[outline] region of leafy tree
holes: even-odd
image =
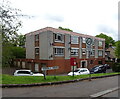
[[[106,35],[106,34],[101,33],[101,34],[95,36],[97,37],[106,39],[105,40],[105,47],[108,48],[111,43],[114,47],[115,43],[115,42],[112,37]]]
[[[9,45],[3,46],[3,48],[1,49],[5,50],[1,53],[3,54],[2,60],[2,64],[4,68],[5,67],[12,65],[12,61],[17,58],[25,58],[25,54],[26,56],[25,52],[25,48],[13,46],[11,43],[6,43]]]
[[[15,57],[13,58],[25,58],[25,54],[26,56],[25,52],[25,48],[19,47],[11,47],[11,51],[13,56]]]
[[[3,46],[2,49],[3,50],[2,53],[2,67],[5,67],[10,66],[10,65],[12,61],[12,59],[16,58],[13,56],[12,50],[11,52],[12,45],[10,43],[6,43],[6,46]]]
[[[21,21],[18,20],[18,16],[19,16],[21,15],[17,13],[21,11],[20,10],[12,8],[13,7],[10,7],[8,2],[7,1],[3,1],[1,5],[0,3],[0,25],[2,28],[2,32],[1,30],[2,36],[3,44],[7,42],[9,42],[17,36],[17,33],[18,29],[21,25]]]
[[[72,32],[74,31],[68,28],[59,27],[59,29],[68,31]]]
[[[25,35],[19,34],[21,35],[18,35],[14,40],[13,38],[12,44],[15,46],[19,46],[24,47],[25,45]]]
[[[117,41],[116,44],[115,53],[116,57],[120,59],[120,41]]]
[[[9,6],[8,2],[4,0],[0,5],[0,36],[2,36],[2,41],[1,39],[0,43],[2,47],[2,66],[9,66],[11,63],[12,59],[16,58],[15,57],[13,54],[12,49],[13,44],[12,44],[13,42],[16,38],[18,36],[17,31],[18,31],[20,26],[21,26],[21,21],[18,20],[18,17],[23,15],[19,14],[20,10],[16,9],[13,8]]]

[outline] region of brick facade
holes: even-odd
[[[76,58],[76,68],[83,67],[90,68],[96,66],[94,65],[103,64],[105,63],[104,49],[105,51],[105,40],[100,38],[95,37],[81,34],[73,32],[70,32],[53,28],[49,27],[46,27],[46,28],[26,34],[26,59],[17,59],[16,62],[17,66],[19,64],[21,68],[31,69],[33,71],[43,72],[41,70],[42,67],[48,67],[59,66],[59,69],[56,70],[56,74],[66,73],[70,71],[71,71],[72,68],[70,64],[70,60],[72,57]],[[93,42],[94,41],[90,47],[94,50],[91,51],[90,57],[88,51],[86,50],[87,48],[85,41],[83,42],[84,38],[86,40],[87,38],[91,38]],[[51,70],[47,71],[47,74],[54,74],[55,71],[54,70]],[[99,46],[99,41],[101,42],[102,40],[102,45]],[[25,63],[25,66],[21,66],[24,65]]]

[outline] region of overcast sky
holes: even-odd
[[[60,26],[61,26],[65,28],[69,28],[73,30],[75,32],[91,35],[95,36],[96,35],[100,34],[101,32],[106,34],[109,36],[113,37],[114,40],[118,40],[118,1],[120,0],[8,0],[12,3],[11,4],[12,7],[20,9],[22,12],[22,13],[33,17],[29,19],[30,18],[22,18],[23,26],[19,31],[20,33],[25,34],[35,30],[37,30],[48,26],[49,27],[57,28]]]

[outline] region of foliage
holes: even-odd
[[[2,66],[4,67],[12,65],[13,60],[16,58],[25,58],[25,48],[13,46],[11,43],[6,43],[6,45],[1,48],[5,51],[2,52]]]
[[[17,35],[17,36],[12,42],[13,45],[16,46],[24,47],[25,45],[25,35],[19,34],[21,35]]]
[[[20,10],[13,8],[9,6],[9,2],[5,1],[3,1],[0,5],[0,25],[2,28],[2,32],[3,44],[7,42],[11,42],[17,35],[18,28],[21,26],[21,21],[18,20],[18,16],[19,16],[21,15],[17,13],[21,11]]]
[[[113,63],[112,68],[113,71],[116,72],[120,72],[120,63]]]
[[[7,67],[5,66],[10,66],[11,62],[12,64],[12,59],[16,58],[14,57],[12,51],[11,50],[12,46],[11,48],[12,45],[9,43],[5,43],[3,47],[2,48],[3,52],[2,50],[2,66]]]
[[[59,27],[59,29],[68,31],[72,32],[74,31],[68,28]]]
[[[63,81],[74,80],[84,78],[88,78],[89,76],[90,75],[85,75],[73,76],[75,77],[71,76],[56,76],[56,78],[53,77],[55,76],[49,76],[45,77],[48,79],[44,80],[44,77],[40,76],[42,77],[39,77],[35,76],[37,77],[33,76],[13,76],[7,75],[3,74],[5,75],[1,75],[0,76],[2,76],[2,82],[0,83],[5,84],[28,84],[39,83],[52,82]],[[91,74],[91,77],[103,76],[108,75],[119,74],[117,73],[100,73],[98,74]]]
[[[101,33],[101,34],[95,36],[98,37],[106,39],[105,40],[105,47],[108,48],[110,44],[115,45],[115,42],[112,37],[108,36],[105,34]]]
[[[115,50],[115,54],[117,58],[120,58],[120,41],[117,41],[115,45],[116,46]]]
[[[18,47],[11,47],[11,51],[13,56],[16,58],[25,58],[25,52],[26,54],[25,49],[26,48]]]
[[[17,33],[19,29],[21,26],[21,20],[20,22],[19,17],[23,16],[24,15],[20,14],[20,10],[15,8],[10,7],[10,2],[9,2],[5,0],[3,0],[0,4],[0,36],[2,36],[2,41],[0,42],[2,45],[2,66],[10,66],[10,63],[11,65],[13,59],[16,58],[23,58],[25,55],[25,49],[20,48],[16,47],[12,47],[15,46],[22,46],[24,45],[25,37],[22,35],[18,35],[18,33]]]

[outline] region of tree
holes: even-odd
[[[25,35],[19,34],[21,35],[18,35],[14,40],[13,38],[12,44],[15,46],[24,47],[25,45]]]
[[[120,59],[120,41],[117,41],[115,45],[116,46],[115,51],[115,53],[116,57]]]
[[[59,29],[68,31],[72,32],[74,31],[68,28],[59,27]]]
[[[101,33],[101,34],[95,36],[97,37],[106,39],[105,40],[105,47],[108,48],[111,43],[114,47],[115,43],[115,42],[112,37],[106,35],[106,34]]]
[[[15,57],[13,58],[25,58],[26,55],[25,52],[26,51],[25,48],[19,47],[11,47],[11,51],[13,56]]]
[[[18,35],[17,32],[18,31],[20,26],[21,26],[21,21],[18,20],[18,16],[23,16],[17,12],[21,11],[20,10],[12,8],[13,7],[10,7],[7,1],[3,1],[0,5],[0,36],[2,36],[2,41],[1,39],[0,44],[2,44],[2,66],[9,66],[11,62],[12,58],[13,60],[15,56],[13,56],[13,53],[11,47],[13,46],[12,42],[16,39],[17,35]]]
[[[2,36],[2,38],[3,44],[7,42],[9,42],[16,37],[17,33],[17,30],[18,32],[20,25],[21,27],[21,21],[18,20],[18,16],[19,16],[21,15],[17,13],[20,11],[20,10],[12,8],[13,7],[10,7],[8,2],[7,1],[3,1],[1,5],[0,3],[0,25],[2,28],[2,32],[1,30]]]

